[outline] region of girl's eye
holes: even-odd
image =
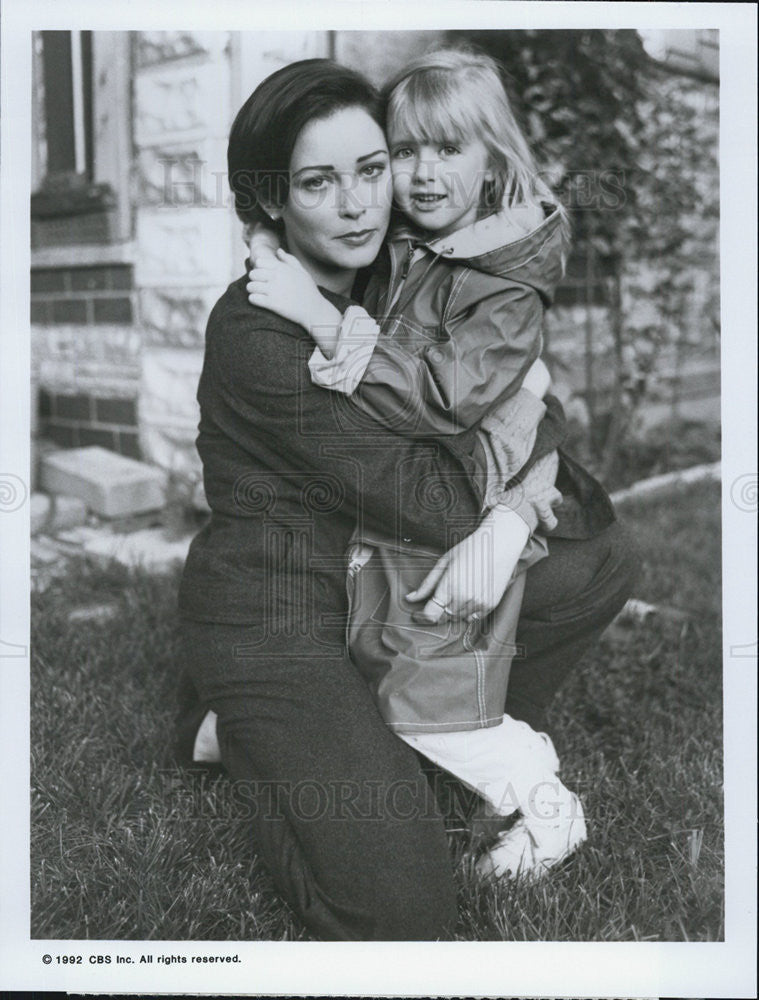
[[[394,150],[392,155],[396,159],[405,159],[410,157],[414,154],[410,147],[399,147]]]
[[[450,144],[446,144],[441,147],[441,152],[443,155],[450,156],[457,155],[460,151],[458,147]]]
[[[363,167],[361,171],[363,176],[372,179],[380,177],[385,171],[385,163],[376,163],[374,164],[368,164]]]

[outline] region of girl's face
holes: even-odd
[[[386,141],[382,130],[363,108],[353,107],[337,111],[328,118],[310,121],[301,131],[294,146],[290,164],[290,185],[288,199],[282,211],[288,247],[319,284],[336,291],[343,291],[357,269],[371,263],[378,253],[387,229],[391,204],[391,179]]]
[[[392,125],[388,130],[394,197],[399,208],[415,225],[438,236],[446,235],[476,221],[484,182],[493,180],[488,150],[480,140],[463,141],[442,139],[436,142],[415,139],[394,131]]]

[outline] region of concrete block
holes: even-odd
[[[165,473],[146,464],[96,446],[64,450],[44,457],[41,464],[41,485],[47,492],[78,497],[94,512],[106,518],[122,517],[162,508],[165,503],[167,482]]]
[[[30,488],[33,493],[38,490],[39,474],[39,469],[41,461],[46,455],[52,452],[60,450],[61,446],[45,438],[36,438],[32,437],[30,444]]]

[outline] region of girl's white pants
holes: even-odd
[[[577,796],[564,786],[557,776],[559,762],[551,740],[546,734],[535,732],[529,725],[505,715],[500,725],[481,729],[440,733],[398,733],[413,748],[456,777],[486,800],[495,815],[508,816],[519,810],[520,816],[514,826],[500,836],[496,845],[480,864],[481,871],[502,876],[540,872],[560,862],[584,840],[587,834],[582,806]]]

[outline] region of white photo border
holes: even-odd
[[[736,481],[753,482],[753,507],[756,503],[757,320],[756,315],[756,6],[739,4],[478,2],[438,0],[434,8],[420,0],[367,3],[344,0],[256,2],[183,0],[181,4],[141,0],[111,6],[99,0],[4,0],[2,11],[0,266],[0,477],[18,487],[19,504],[0,511],[0,736],[5,782],[0,864],[0,988],[135,993],[143,992],[369,995],[592,996],[756,996],[756,882],[756,523],[730,499]],[[29,222],[32,29],[142,30],[147,29],[257,30],[394,29],[402,22],[404,30],[441,28],[702,27],[720,30],[721,238],[722,281],[723,577],[726,858],[726,940],[713,943],[416,943],[140,942],[106,941],[71,942],[77,953],[137,956],[142,952],[184,954],[239,954],[241,963],[218,966],[97,965],[66,967],[43,964],[45,952],[66,952],[66,942],[29,939],[29,495]]]

